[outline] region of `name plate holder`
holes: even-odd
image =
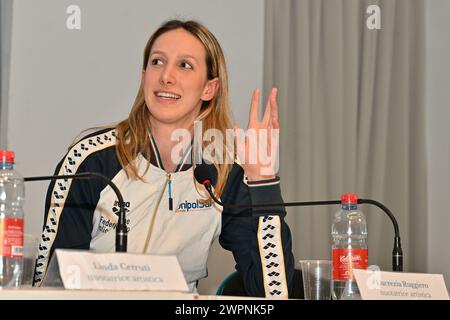
[[[97,253],[88,251],[57,249],[51,261],[42,286],[47,287],[63,287],[67,289],[96,290],[122,290],[190,292],[176,256],[168,256],[125,253]]]
[[[355,277],[361,296],[362,300],[449,300],[448,292],[442,274],[405,273],[403,272],[385,272],[378,270],[371,270],[353,269],[353,273]]]

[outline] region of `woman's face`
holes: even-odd
[[[209,101],[214,97],[218,83],[217,79],[207,80],[206,53],[203,44],[194,36],[183,29],[176,29],[165,33],[158,37],[154,43],[150,53],[148,64],[142,75],[143,86],[146,105],[150,112],[152,126],[162,123],[176,125],[177,127],[190,128],[200,111],[202,101]]]

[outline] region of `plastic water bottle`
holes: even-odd
[[[365,216],[357,207],[358,196],[355,194],[343,194],[341,200],[341,210],[335,213],[332,225],[332,298],[336,300],[341,299],[346,299],[351,300],[360,298],[358,287],[352,273],[352,269],[367,269],[368,263],[368,249],[366,241],[367,237],[367,228]]]
[[[23,270],[24,223],[24,216],[22,208],[24,201],[25,194],[23,177],[14,170],[14,152],[10,151],[0,150],[0,287],[17,287],[21,285]]]

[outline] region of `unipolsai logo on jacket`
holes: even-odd
[[[198,199],[194,200],[196,201],[188,201],[186,200],[178,205],[176,212],[184,212],[188,213],[190,212],[197,211],[206,210],[212,207],[212,203],[211,200],[207,201],[202,201]]]

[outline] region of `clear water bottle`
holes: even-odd
[[[14,152],[10,151],[0,150],[0,247],[0,287],[17,287],[21,284],[23,271],[24,222],[24,215],[22,207],[23,206],[25,194],[23,177],[14,170]]]
[[[336,300],[343,299],[351,300],[360,298],[358,287],[352,273],[352,269],[367,269],[368,263],[367,230],[367,226],[365,216],[357,207],[358,196],[355,194],[343,194],[341,200],[341,210],[335,213],[332,225],[332,298]]]

